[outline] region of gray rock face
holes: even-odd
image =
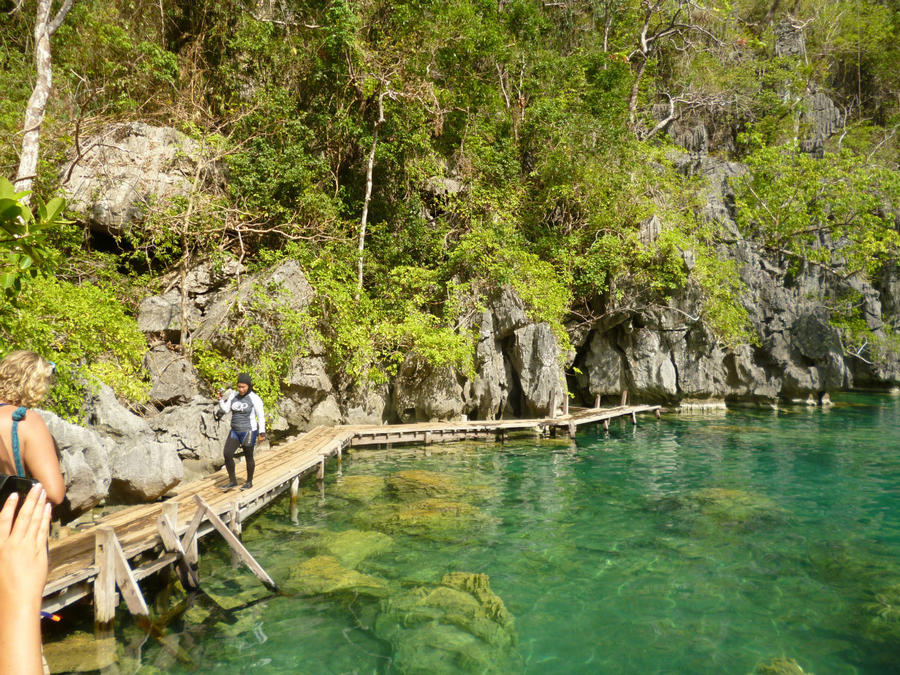
[[[841,280],[826,277],[815,267],[791,275],[742,238],[730,215],[733,194],[726,180],[744,174],[745,168],[709,157],[695,158],[684,155],[674,161],[685,172],[707,176],[709,184],[707,215],[733,235],[735,241],[720,253],[738,262],[740,275],[747,288],[745,303],[761,346],[744,346],[729,350],[718,344],[702,323],[695,320],[703,309],[699,297],[689,288],[671,301],[669,311],[644,311],[632,318],[643,327],[631,330],[629,320],[597,326],[576,359],[575,365],[583,372],[577,379],[581,397],[587,403],[597,395],[617,394],[624,386],[635,399],[676,402],[686,399],[722,399],[760,402],[781,399],[818,399],[826,392],[852,387],[854,382],[888,384],[900,381],[900,363],[896,357],[876,366],[846,354],[839,332],[829,322],[823,303],[833,294],[858,296],[862,314],[870,330],[879,334],[887,316],[895,315],[900,286],[890,272],[882,277],[879,290],[856,278]]]
[[[69,180],[63,182],[63,192],[70,208],[87,214],[88,222],[93,229],[118,235],[144,220],[151,203],[189,194],[200,153],[199,145],[173,128],[153,126],[138,122],[111,124],[101,134],[82,140],[83,153],[77,162],[65,165],[60,173]],[[210,180],[210,175],[205,175],[203,180]]]
[[[182,480],[184,471],[174,443],[147,442],[141,439],[113,442],[109,457],[112,470],[112,476],[110,484],[110,498],[122,503],[155,501]]]
[[[180,354],[174,352],[163,345],[158,345],[151,348],[144,357],[144,365],[151,377],[152,387],[150,394],[150,402],[159,405],[169,405],[187,402],[199,393],[197,376],[190,361]]]
[[[787,19],[784,19],[774,26],[773,31],[775,35],[775,52],[776,56],[795,56],[805,54],[805,41],[802,29]]]
[[[540,323],[526,326],[515,331],[513,337],[513,344],[510,353],[510,362],[518,378],[521,395],[521,415],[528,417],[536,417],[551,416],[559,412],[564,404],[566,394],[560,358],[560,351],[555,337],[547,324]]]
[[[65,519],[69,519],[91,509],[107,497],[111,480],[108,441],[93,431],[70,423],[47,411],[39,410],[55,441],[59,454],[61,469],[66,482]]]
[[[461,420],[465,406],[463,398],[463,388],[455,371],[449,367],[433,367],[413,354],[408,354],[395,378],[392,401],[395,412],[401,422],[416,422],[430,420]]]
[[[200,396],[195,396],[187,403],[167,408],[159,414],[147,418],[148,425],[152,428],[158,441],[175,446],[178,456],[183,460],[195,460],[198,470],[215,471],[224,464],[223,452],[224,442],[228,434],[229,426],[227,419],[215,420],[216,403]]]
[[[132,413],[119,404],[110,388],[100,383],[86,401],[86,417],[89,427],[92,431],[105,437],[108,450],[111,479],[109,486],[111,499],[126,503],[152,501],[157,499],[182,479],[183,471],[175,443],[160,442],[146,420]]]

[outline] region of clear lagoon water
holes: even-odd
[[[353,564],[357,572],[384,585],[388,596],[439,586],[443,575],[460,571],[484,575],[514,621],[509,629],[516,642],[492,672],[747,674],[778,657],[795,660],[807,673],[862,675],[900,672],[900,396],[842,395],[831,408],[736,409],[718,415],[639,417],[639,424],[613,422],[609,431],[581,430],[575,439],[512,438],[503,444],[474,443],[357,451],[344,461],[342,478],[329,466],[322,499],[313,479],[303,484],[296,524],[291,519],[287,495],[244,525],[244,543],[280,585],[319,552],[309,547],[322,531],[366,530],[375,520],[390,537],[390,545]],[[396,645],[375,628],[388,600],[354,592],[304,594],[287,582],[282,595],[270,595],[245,568],[233,568],[225,543],[210,535],[201,548],[201,583],[206,591],[158,635],[149,638],[122,614],[115,630],[122,672],[321,673],[402,673]],[[409,470],[434,472],[461,491],[452,499],[478,515],[464,530],[424,534],[387,526],[375,516],[393,503],[386,495],[362,502],[341,492],[353,476],[387,477]],[[163,593],[155,601],[158,614],[176,606],[180,596]],[[418,644],[425,665],[436,645]]]

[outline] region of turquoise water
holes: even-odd
[[[486,443],[358,451],[344,462],[342,479],[330,466],[322,500],[313,480],[303,487],[296,525],[291,521],[287,497],[244,525],[244,542],[285,591],[273,597],[243,568],[233,569],[225,546],[211,537],[202,552],[201,579],[211,597],[200,597],[160,635],[149,639],[129,621],[118,621],[119,663],[139,672],[236,672],[369,673],[402,672],[402,648],[377,628],[387,600],[352,591],[329,593],[298,590],[298,566],[321,552],[312,543],[321,531],[368,530],[373,523],[390,536],[389,544],[354,565],[388,597],[437,586],[447,572],[483,573],[513,619],[514,646],[494,665],[496,672],[555,673],[749,673],[777,656],[793,659],[807,672],[872,674],[900,672],[900,397],[847,395],[829,409],[736,410],[718,415],[639,417],[639,425],[612,423],[609,432],[581,431],[575,440],[518,438],[501,445]],[[345,484],[357,475],[390,476],[409,469],[435,472],[461,490],[451,499],[473,510],[466,527],[422,534],[376,516],[398,499],[382,495],[369,502],[348,498]],[[419,644],[423,664],[440,645]],[[175,598],[157,598],[157,612],[175,606]]]

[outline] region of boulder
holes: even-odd
[[[375,635],[392,644],[392,665],[401,673],[501,673],[520,672],[524,667],[517,649],[518,640],[513,621],[502,600],[491,591],[487,575],[479,574],[452,573],[444,576],[439,584],[417,588],[383,600],[374,627]]]
[[[551,415],[561,410],[566,396],[565,381],[557,341],[548,324],[540,323],[525,326],[514,331],[512,345],[509,356],[511,365],[517,377],[520,389],[521,405],[521,416],[536,418]],[[555,404],[556,410],[550,409]]]
[[[158,405],[168,405],[184,403],[190,400],[199,393],[198,388],[198,378],[190,361],[182,355],[162,345],[155,345],[144,355],[144,365],[151,378],[152,386],[149,396],[151,403]]]
[[[200,145],[174,128],[153,126],[140,122],[107,124],[100,133],[82,140],[80,155],[62,168],[61,173],[68,178],[63,183],[63,194],[70,209],[84,213],[87,222],[93,230],[120,236],[134,225],[144,221],[152,205],[190,194],[197,164],[203,160]],[[204,181],[215,180],[216,165],[210,161],[202,173]]]
[[[184,472],[175,444],[136,439],[115,443],[110,452],[111,477],[110,488],[110,498],[121,503],[154,502],[182,480]]]
[[[227,419],[216,420],[214,414],[217,408],[217,403],[201,396],[196,396],[188,403],[168,408],[158,414],[147,418],[148,425],[153,429],[157,441],[174,444],[181,459],[197,461],[199,469],[208,472],[215,471],[224,464],[223,447],[230,427]]]
[[[448,366],[438,367],[432,366],[413,353],[408,353],[401,366],[394,381],[392,400],[394,411],[401,422],[418,422],[432,420],[460,420],[465,408],[463,387],[454,369]]]
[[[101,382],[95,382],[85,400],[85,418],[88,426],[92,428],[97,433],[112,437],[132,439],[142,436],[148,436],[152,438],[152,431],[146,421],[121,405],[112,389]]]
[[[107,440],[92,430],[67,422],[49,411],[38,410],[55,441],[60,461],[60,466],[66,482],[66,498],[64,504],[64,519],[68,520],[96,506],[107,497],[111,480],[109,453],[110,449]]]
[[[335,556],[320,555],[309,559],[298,565],[292,570],[288,581],[283,584],[287,589],[305,595],[347,595],[353,597],[358,595],[380,597],[388,595],[388,586],[386,581],[370,575],[363,574],[342,565]]]

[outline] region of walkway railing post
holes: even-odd
[[[95,535],[95,548],[94,563],[98,569],[98,574],[94,582],[94,598],[95,626],[101,630],[110,626],[114,618],[117,605],[119,600],[115,589],[115,553],[113,545],[114,532],[113,528],[100,528]]]

